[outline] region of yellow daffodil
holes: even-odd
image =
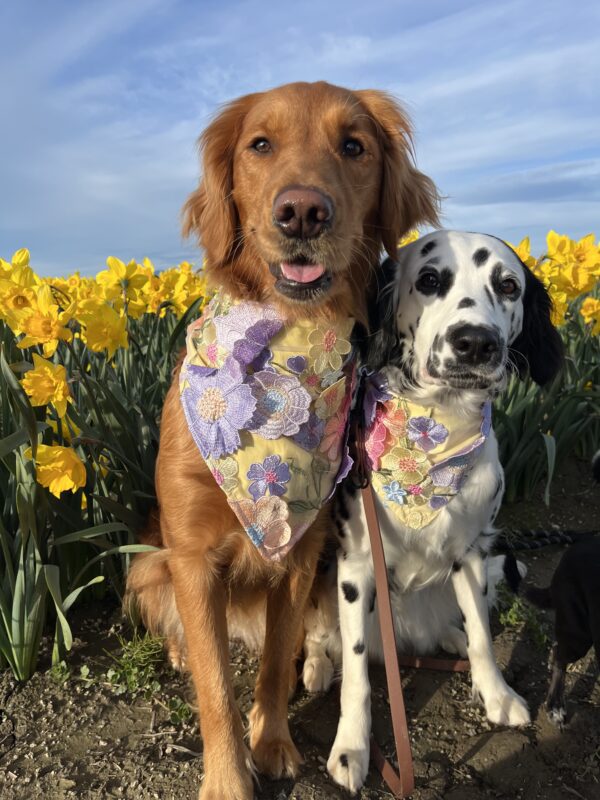
[[[24,338],[18,343],[18,348],[25,348],[35,345],[43,345],[43,352],[45,357],[51,357],[56,350],[59,341],[71,341],[73,337],[72,331],[66,327],[69,320],[69,315],[60,309],[54,301],[50,285],[44,284],[38,289],[36,294],[35,305],[20,312],[16,318],[19,330],[25,334]]]
[[[600,334],[600,300],[592,297],[587,297],[583,302],[580,309],[580,312],[583,317],[586,324],[594,323],[591,331],[592,335],[596,335]]]
[[[78,436],[81,432],[80,428],[69,418],[65,417],[58,420],[47,418],[46,422],[50,427],[54,434],[54,438],[69,443],[71,443],[72,438]]]
[[[407,245],[419,239],[420,233],[416,230],[411,230],[404,236],[400,239],[398,243],[398,247],[402,247]]]
[[[105,298],[109,301],[113,301],[117,310],[126,307],[128,314],[134,318],[138,318],[146,309],[146,305],[139,294],[149,279],[147,273],[133,259],[126,265],[123,261],[111,255],[107,260],[108,269],[98,273],[96,277],[97,284],[103,289]]]
[[[38,354],[33,354],[34,368],[28,371],[21,382],[24,389],[34,406],[42,406],[51,402],[61,418],[65,416],[68,403],[73,401],[67,381],[67,375],[65,367],[59,364],[55,364],[42,358]]]
[[[531,254],[530,237],[524,237],[516,247],[509,242],[506,243],[514,250],[517,255],[525,265],[531,269],[534,269],[537,263],[536,259]]]
[[[74,492],[86,484],[86,471],[83,463],[75,451],[71,447],[38,445],[35,463],[37,481],[58,498],[64,490]],[[24,453],[25,457],[30,459],[33,455],[30,447]]]
[[[113,357],[117,348],[128,348],[127,320],[125,316],[118,313],[107,303],[99,304],[94,301],[85,301],[82,305],[82,309],[79,315],[79,320],[84,327],[82,337],[90,349],[96,352],[107,350],[109,359]]]

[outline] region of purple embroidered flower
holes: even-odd
[[[213,321],[217,332],[217,338],[219,345],[229,351],[240,364],[246,365],[252,362],[256,357],[268,344],[273,337],[283,327],[283,322],[272,307],[246,302],[232,307],[227,314],[215,317]]]
[[[363,412],[365,423],[367,428],[373,423],[378,403],[383,403],[390,399],[391,396],[387,390],[387,383],[381,373],[370,370],[366,367],[362,367],[359,372],[359,387],[361,383],[364,388],[363,403]]]
[[[253,360],[250,365],[254,372],[258,372],[265,369],[273,369],[270,365],[273,355],[272,351],[268,348],[264,348]]]
[[[217,367],[208,367],[199,365],[187,364],[187,370],[198,377],[208,377],[215,374],[217,371]]]
[[[437,510],[443,507],[448,504],[450,498],[443,496],[438,495],[434,495],[429,499],[429,504],[432,509]]]
[[[256,409],[251,422],[247,428],[267,439],[275,439],[281,436],[289,436],[298,433],[301,425],[309,419],[310,394],[301,385],[296,377],[281,375],[275,372],[265,370],[254,374],[249,381],[253,394],[256,399]]]
[[[398,481],[393,480],[388,484],[382,486],[383,490],[385,493],[385,499],[389,501],[402,505],[406,502],[407,491],[401,487]]]
[[[408,438],[416,444],[415,445],[427,453],[446,440],[448,436],[448,430],[443,424],[434,422],[436,421],[429,417],[411,417],[408,423],[407,432]]]
[[[471,465],[471,458],[467,455],[459,455],[450,458],[445,461],[431,467],[429,474],[434,485],[440,487],[447,488],[456,493],[458,492],[467,472]]]
[[[300,356],[294,356],[287,359],[287,367],[293,372],[297,374],[301,373],[305,370],[306,366],[306,357]]]
[[[267,457],[262,464],[256,463],[252,464],[247,473],[247,477],[251,482],[249,486],[249,491],[255,502],[261,497],[265,495],[268,490],[271,495],[280,496],[286,492],[286,488],[285,484],[289,481],[291,476],[288,464],[281,461],[280,455],[273,455]]]
[[[319,445],[323,436],[325,425],[325,420],[320,419],[314,412],[310,412],[308,420],[300,426],[299,432],[292,436],[293,441],[300,445],[304,449],[308,451],[315,450]]]
[[[188,373],[189,388],[183,390],[181,397],[190,430],[204,458],[212,457],[217,458],[235,452],[240,446],[239,430],[246,427],[254,412],[257,403],[250,388],[242,383],[244,376],[240,366],[233,358],[228,358],[222,368],[213,375],[205,376]]]

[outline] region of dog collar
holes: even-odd
[[[303,320],[286,325],[274,307],[249,301],[235,302],[227,295],[216,295],[200,318],[188,326],[185,357],[179,379],[182,406],[193,438],[234,513],[265,559],[280,560],[308,529],[340,480],[347,474],[352,463],[347,450],[348,417],[353,383],[353,362],[349,337],[355,320],[349,319],[337,324],[319,323]]]
[[[441,408],[413,403],[376,380],[371,395],[371,402],[365,402],[367,429],[365,447],[372,467],[372,483],[383,504],[390,509],[400,522],[411,529],[420,529],[431,523],[435,517],[459,492],[469,472],[472,468],[491,429],[491,401],[484,402],[479,417],[469,419]]]

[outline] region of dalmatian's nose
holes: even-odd
[[[472,366],[481,365],[495,359],[500,350],[500,338],[494,330],[483,326],[466,324],[453,330],[449,336],[448,340],[459,363]]]

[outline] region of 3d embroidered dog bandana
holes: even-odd
[[[351,466],[346,444],[353,369],[349,339],[353,324],[352,318],[334,326],[303,320],[287,326],[273,307],[249,301],[235,303],[227,296],[215,296],[200,318],[187,328],[187,353],[180,374],[181,400],[190,431],[202,455],[246,532],[265,558],[279,561],[310,526],[317,514]]]
[[[471,420],[438,408],[421,406],[391,392],[383,383],[379,385],[370,408],[365,404],[368,425],[365,446],[372,468],[372,483],[381,500],[406,527],[420,529],[428,525],[445,505],[457,494],[479,454],[491,428],[491,405],[489,401],[484,404],[479,419]]]

